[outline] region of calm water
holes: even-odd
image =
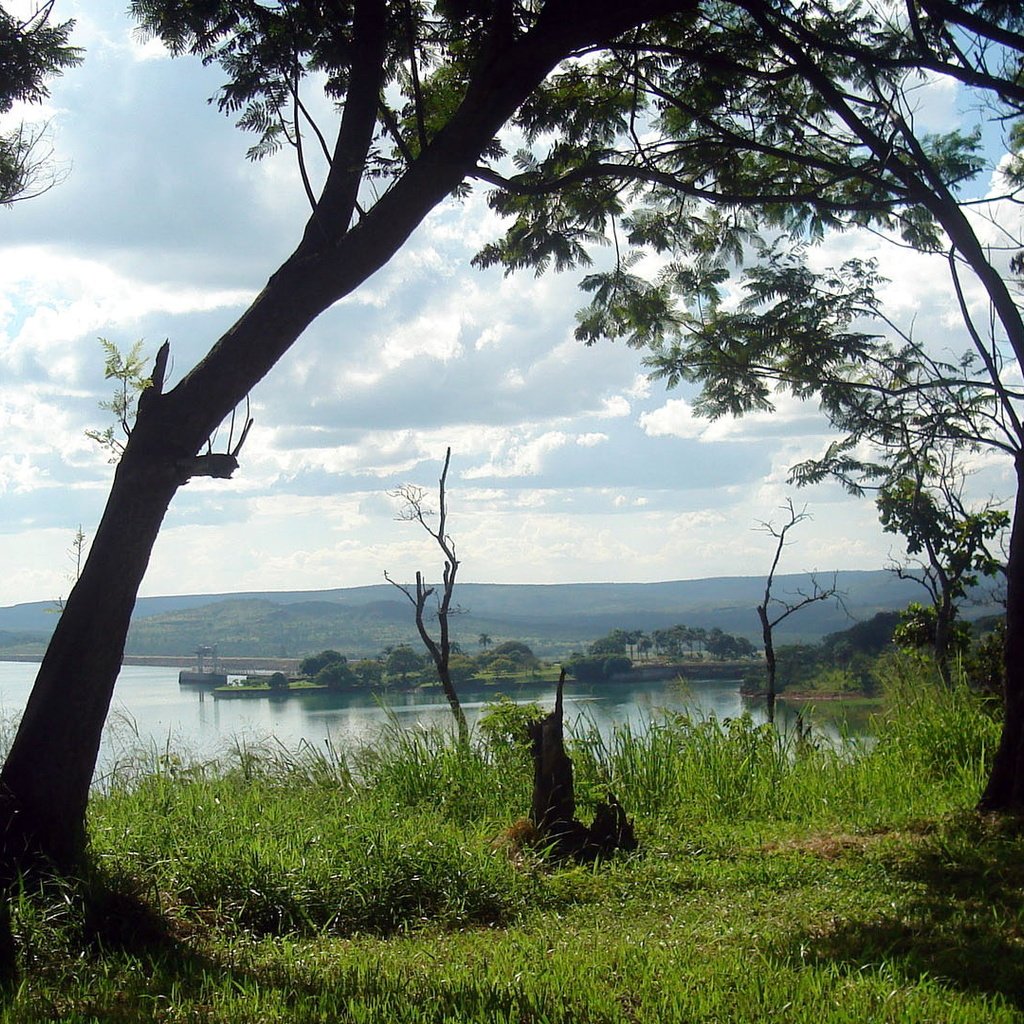
[[[448,704],[437,694],[404,693],[388,695],[386,708],[369,697],[319,693],[276,699],[222,699],[177,685],[177,668],[125,666],[120,673],[104,738],[99,770],[104,771],[125,754],[143,747],[203,758],[216,755],[235,740],[259,742],[272,737],[291,748],[303,741],[319,746],[329,739],[338,750],[377,737],[390,714],[411,726],[451,722]],[[750,709],[756,719],[763,718],[762,702],[749,702],[742,698],[736,682],[693,682],[685,688],[668,680],[637,685],[615,684],[596,689],[566,686],[566,710],[569,723],[585,717],[606,733],[619,723],[641,726],[661,709],[692,711],[721,718],[735,717]],[[38,665],[28,663],[0,662],[0,716],[6,721],[16,720],[25,705]],[[517,700],[535,700],[547,707],[553,706],[553,687],[504,688],[506,693]],[[494,692],[466,691],[461,695],[471,726]]]

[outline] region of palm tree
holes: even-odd
[[[481,633],[478,637],[477,643],[481,647],[485,649],[493,643],[491,636],[486,633]]]

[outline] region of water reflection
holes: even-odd
[[[396,692],[378,700],[364,695],[316,693],[288,695],[277,698],[215,700],[214,695],[178,687],[176,669],[126,666],[120,675],[101,752],[101,770],[106,770],[133,750],[171,751],[198,758],[214,757],[233,742],[253,743],[272,738],[289,748],[303,741],[319,747],[328,741],[339,749],[376,739],[391,717],[403,725],[447,726],[452,722],[447,702],[436,692]],[[566,692],[567,721],[594,726],[606,735],[619,723],[639,730],[664,711],[732,718],[749,711],[756,721],[764,721],[763,701],[749,701],[740,695],[738,682],[708,681],[648,681],[641,684],[608,684],[597,688],[568,684]],[[0,661],[0,712],[8,719],[16,718],[24,706],[38,665]],[[823,702],[814,711],[812,720],[818,733],[836,738],[843,730],[861,735],[869,729],[866,715],[854,720],[847,709]],[[547,709],[554,704],[553,684],[499,688],[514,701],[534,700]],[[498,689],[464,690],[464,705],[471,728],[485,705],[498,696]],[[782,727],[790,726],[801,708],[782,702],[777,716]]]

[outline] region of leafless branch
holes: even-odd
[[[437,513],[425,506],[426,490],[416,485],[406,484],[388,493],[402,500],[403,505],[396,518],[401,521],[418,523],[434,541],[442,553],[444,562],[442,587],[437,602],[438,639],[434,640],[426,626],[425,610],[428,599],[435,594],[435,587],[426,585],[421,572],[416,572],[415,590],[397,582],[385,571],[384,578],[403,593],[415,609],[415,623],[422,642],[433,660],[438,677],[456,721],[461,742],[468,742],[468,725],[451,677],[450,662],[452,647],[448,618],[458,610],[451,605],[459,563],[454,542],[446,532],[447,516],[446,486],[451,456],[451,447],[448,447],[438,488],[438,509]],[[436,529],[427,521],[437,515]]]

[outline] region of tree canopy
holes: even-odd
[[[562,137],[519,157],[517,172],[501,180],[491,204],[512,222],[504,236],[478,254],[481,265],[587,269],[581,283],[592,299],[578,316],[577,337],[588,343],[616,337],[648,351],[648,366],[671,387],[688,381],[700,388],[693,409],[710,417],[772,409],[781,392],[816,400],[842,435],[817,459],[793,470],[804,483],[834,474],[855,491],[867,480],[900,480],[899,464],[918,447],[995,448],[1012,457],[1019,483],[1007,575],[1007,725],[984,802],[991,807],[1024,805],[1024,432],[1017,374],[1024,358],[1024,322],[1013,276],[1024,267],[1024,244],[1015,215],[1024,182],[1024,17],[1019,4],[914,0],[890,7],[862,3],[801,5],[741,0],[703,4],[698,22],[637,31],[602,56],[603,97],[618,97],[620,131],[601,131],[614,121],[602,109],[571,145]],[[880,279],[873,263],[855,258],[825,273],[811,269],[807,252],[828,230],[867,229],[944,262],[963,319],[963,351],[945,354],[887,319],[876,296]],[[954,83],[1003,133],[1004,155],[995,167],[986,159],[981,128],[935,132],[920,128],[919,91],[937,79]],[[526,133],[535,144],[550,127],[549,108],[537,103]],[[590,243],[599,237],[611,246],[610,266],[594,268]],[[540,94],[551,98],[579,72],[571,68],[551,78]],[[982,288],[990,308],[980,317],[967,295],[973,286]]]
[[[48,96],[47,80],[80,63],[83,51],[68,42],[74,24],[72,20],[56,23],[50,21],[54,0],[48,0],[31,16],[20,20],[0,6],[0,115],[11,111],[16,102],[38,104]],[[58,176],[45,141],[45,128],[22,123],[14,129],[0,133],[0,204],[8,205],[16,201],[36,196],[51,186]]]

